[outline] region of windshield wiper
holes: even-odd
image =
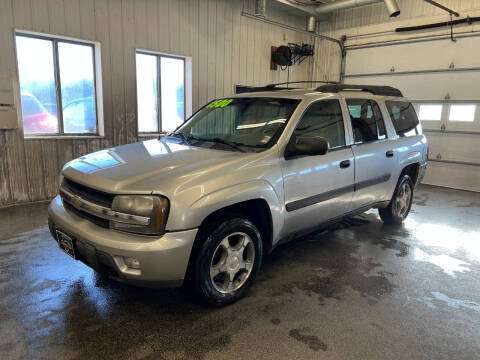
[[[177,132],[173,132],[168,135],[169,136],[182,138],[183,141],[189,145],[192,140],[205,141],[212,142],[227,145],[236,150],[240,152],[246,152],[245,150],[241,148],[238,144],[221,138],[216,137],[214,138],[199,138],[194,136],[194,135],[178,131]]]
[[[208,139],[203,139],[206,141],[223,144],[227,145],[236,150],[240,152],[246,152],[245,150],[241,148],[238,144],[221,138],[215,137],[216,138]]]
[[[169,136],[177,136],[181,137],[184,142],[188,144],[193,140],[203,140],[198,138],[197,138],[194,136],[193,135],[182,132],[174,132],[168,135]]]

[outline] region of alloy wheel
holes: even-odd
[[[225,237],[218,245],[214,252],[210,266],[210,278],[212,283],[216,290],[222,293],[232,293],[239,289],[248,279],[252,271],[255,258],[255,249],[253,241],[250,236],[242,232],[235,232]]]
[[[397,194],[395,204],[395,211],[397,216],[401,218],[404,218],[407,213],[409,208],[412,195],[412,193],[410,185],[409,185],[407,181],[400,186],[400,187]]]

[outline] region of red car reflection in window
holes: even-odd
[[[45,134],[58,133],[58,122],[56,117],[49,113],[45,107],[40,103],[36,97],[28,93],[21,93],[21,99],[23,122],[24,133],[29,134],[35,133],[40,134]]]

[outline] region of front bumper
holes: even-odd
[[[158,237],[145,236],[126,233],[104,228],[65,209],[59,195],[52,200],[48,209],[50,230],[55,238],[55,230],[59,229],[74,238],[79,255],[79,259],[91,267],[99,271],[108,270],[115,279],[136,285],[145,286],[178,287],[183,283],[192,247],[197,233],[197,229],[174,232],[168,232]],[[133,269],[125,266],[124,257],[136,258],[140,263],[140,269]]]
[[[417,178],[416,185],[420,184],[423,180],[426,172],[427,167],[427,163],[420,165],[419,172]]]

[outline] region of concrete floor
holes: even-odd
[[[223,309],[206,308],[186,298],[182,291],[142,289],[119,284],[98,276],[86,266],[72,260],[58,249],[47,229],[46,204],[29,205],[0,210],[0,358],[67,358],[252,359],[266,358],[308,359],[480,359],[480,194],[423,186],[417,189],[412,212],[402,228],[384,227],[374,211],[338,225],[329,230],[280,247],[266,259],[259,277],[246,298]]]

